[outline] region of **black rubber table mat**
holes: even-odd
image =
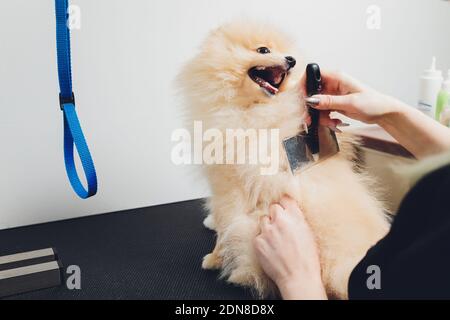
[[[205,271],[201,269],[202,258],[214,248],[215,233],[204,228],[202,222],[204,215],[201,200],[192,201],[83,218],[0,231],[0,256],[21,252],[51,247],[55,248],[65,268],[74,264],[81,268],[81,290],[69,290],[64,286],[24,294],[9,298],[16,299],[187,299],[210,299],[214,300],[231,299],[252,299],[250,291],[227,284],[224,280],[218,280],[219,272]]]

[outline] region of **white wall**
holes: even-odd
[[[450,68],[450,3],[439,0],[233,0],[73,0],[82,9],[82,28],[73,33],[74,82],[79,114],[96,163],[99,179],[99,195],[88,201],[79,200],[68,185],[63,164],[62,145],[62,123],[57,98],[58,93],[55,58],[55,29],[53,0],[2,0],[0,6],[0,229],[22,225],[172,202],[201,197],[207,194],[207,187],[187,168],[174,167],[170,160],[172,130],[181,126],[179,105],[173,93],[172,80],[183,61],[192,54],[208,30],[229,18],[243,16],[271,20],[292,33],[305,53],[323,66],[347,71],[381,90],[412,103],[416,101],[418,76],[429,63],[432,55],[437,55],[440,68]],[[382,30],[370,32],[366,27],[366,9],[372,3],[382,8]]]

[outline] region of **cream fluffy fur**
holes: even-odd
[[[216,249],[204,258],[203,265],[204,269],[221,269],[224,276],[232,283],[254,288],[261,298],[277,290],[259,266],[252,243],[259,232],[259,217],[267,214],[270,205],[279,201],[284,194],[297,200],[314,232],[320,249],[323,278],[328,294],[334,298],[347,299],[347,285],[351,271],[371,247],[387,233],[389,226],[383,207],[369,187],[371,181],[367,176],[355,172],[353,163],[348,159],[353,157],[351,140],[341,137],[342,153],[294,177],[290,172],[284,151],[280,146],[280,172],[273,176],[261,176],[259,166],[243,165],[215,165],[203,167],[211,185],[212,195],[207,204],[210,215],[205,221],[205,225],[215,230],[218,236]],[[204,129],[215,128],[224,131],[228,129],[263,129],[280,128],[280,142],[299,133],[305,120],[305,111],[298,83],[305,65],[299,62],[283,83],[278,94],[270,97],[247,75],[249,69],[255,66],[271,66],[285,64],[285,55],[299,58],[290,40],[272,26],[242,21],[227,24],[213,31],[204,43],[199,54],[186,65],[179,78],[190,117],[189,121],[202,121]],[[258,54],[255,49],[264,46],[270,48],[271,54]]]

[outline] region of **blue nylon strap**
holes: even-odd
[[[70,31],[67,25],[68,17],[68,0],[55,0],[56,16],[57,49],[58,63],[58,72],[60,88],[60,105],[63,112],[64,126],[64,152],[65,164],[68,177],[73,189],[80,198],[85,199],[94,196],[97,192],[97,179],[95,167],[87,144],[80,125],[75,109],[75,103],[72,88],[71,59],[70,48]],[[84,187],[78,175],[74,159],[74,146],[75,146],[81,161],[87,183],[87,191]]]

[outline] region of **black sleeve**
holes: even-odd
[[[450,299],[450,165],[427,176],[417,184],[404,200],[397,215],[394,220],[390,233],[374,247],[369,251],[367,255],[354,270],[349,280],[349,299]],[[369,290],[367,281],[372,273],[368,273],[369,266],[378,266],[381,271],[381,289]]]

